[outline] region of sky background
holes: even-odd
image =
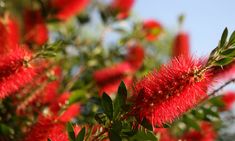
[[[134,8],[135,13],[140,16],[144,19],[155,19],[159,21],[164,26],[169,29],[176,30],[177,28],[177,18],[182,12],[186,17],[184,25],[184,30],[190,34],[191,51],[194,55],[199,56],[204,56],[210,53],[211,50],[216,47],[216,46],[225,27],[228,27],[230,35],[235,28],[235,0],[136,0]]]

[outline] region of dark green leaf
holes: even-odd
[[[231,48],[227,49],[225,51],[221,52],[221,55],[223,55],[227,57],[234,57],[235,55],[235,48]]]
[[[83,141],[85,136],[85,127],[83,127],[79,133],[76,138],[76,141]]]
[[[227,37],[228,35],[228,31],[227,27],[226,27],[223,32],[222,36],[221,37],[220,43],[220,47],[223,47],[226,42]]]
[[[108,134],[110,141],[122,141],[122,140],[119,134],[117,134],[114,130],[110,130]]]
[[[75,141],[75,135],[72,124],[70,123],[68,123],[67,126],[67,130],[69,138],[70,141]]]
[[[203,107],[204,113],[207,115],[213,116],[214,117],[219,118],[219,116],[218,112],[211,110],[213,108],[207,108]]]
[[[144,132],[145,131],[140,131],[132,137],[131,138],[130,140],[133,141],[139,140],[146,141],[157,141],[158,140],[156,136],[151,132],[150,131]]]
[[[110,119],[114,118],[113,117],[113,106],[111,98],[105,93],[103,93],[101,101],[102,107],[104,111],[104,112],[109,118]]]
[[[185,116],[183,119],[184,122],[190,127],[194,128],[196,130],[200,130],[200,127],[197,122],[196,122],[194,117],[192,116]]]
[[[233,58],[229,57],[225,58],[223,58],[217,61],[216,61],[214,65],[217,66],[224,66],[230,64],[233,60]]]
[[[47,141],[51,141],[48,137]]]
[[[229,39],[229,44],[232,45],[235,43],[235,30],[231,35]]]
[[[144,118],[141,123],[141,125],[147,129],[152,131],[153,130],[152,125],[145,119],[147,118]]]
[[[125,85],[123,81],[122,81],[119,86],[118,91],[118,93],[114,101],[114,117],[117,118],[118,114],[122,112],[122,106],[123,108],[126,104],[127,94],[127,90]]]
[[[4,124],[0,123],[0,133],[3,135],[7,135],[15,133],[14,132],[14,130],[10,127]]]
[[[115,131],[116,133],[120,133],[120,132],[122,128],[122,123],[119,121],[115,121],[112,125],[111,129]]]

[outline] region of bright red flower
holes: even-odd
[[[210,81],[209,76],[209,72],[205,72],[198,74],[198,71],[203,67],[201,61],[181,57],[172,60],[170,64],[162,67],[158,72],[155,71],[150,74],[137,83],[135,87],[134,97],[134,103],[132,108],[132,112],[137,118],[141,120],[146,119],[154,126],[156,125],[161,126],[167,122],[171,122],[185,112],[197,105],[203,98],[207,97],[206,90],[207,92],[208,82]]]
[[[157,39],[161,33],[162,33],[163,29],[160,23],[154,20],[146,20],[148,21],[144,21],[143,25],[143,29],[145,33],[145,38],[149,41],[153,41]]]
[[[224,105],[225,110],[230,110],[231,109],[233,104],[235,101],[235,92],[229,92],[225,93],[222,97],[222,101],[224,102],[225,106]]]
[[[133,5],[135,1],[136,0],[113,0],[111,4],[111,8],[117,11],[118,15],[117,16],[118,19],[123,19],[127,17],[128,17],[130,11],[133,6]]]
[[[173,45],[172,55],[173,57],[177,57],[182,55],[186,57],[190,57],[190,49],[189,40],[189,36],[188,34],[184,32],[180,32],[175,38]]]
[[[0,59],[0,99],[1,99],[9,95],[25,85],[30,82],[35,74],[34,68],[30,66],[25,66],[25,61],[30,59],[32,54],[22,48],[18,47],[20,48],[13,50],[15,51],[10,53],[6,56],[2,56]]]
[[[76,14],[78,14],[84,10],[88,5],[90,1],[91,0],[51,0],[51,7],[55,9],[56,13],[55,17],[61,20],[66,20],[71,17],[75,15]]]
[[[26,10],[24,14],[24,25],[25,35],[25,39],[27,43],[35,43],[39,45],[43,45],[48,39],[48,30],[45,22],[43,16],[42,18],[41,11],[39,10]]]
[[[126,59],[122,62],[113,66],[101,69],[94,72],[93,76],[96,82],[100,89],[99,95],[100,93],[100,95],[104,92],[108,93],[109,94],[116,92],[119,85],[122,80],[123,80],[127,87],[130,87],[133,81],[133,74],[142,66],[144,58],[144,49],[141,47],[137,45],[136,46],[130,47]]]
[[[16,48],[19,42],[19,32],[17,23],[9,17],[8,17],[5,19],[6,21],[5,25],[0,19],[0,33],[1,31],[0,44],[1,44],[0,53],[1,55],[5,55]]]
[[[45,117],[41,115],[40,115],[38,119],[38,122],[35,124],[27,135],[27,136],[24,141],[47,141],[47,139],[51,139],[53,141],[69,141],[69,140],[65,124],[55,120],[54,118],[50,117]],[[75,125],[74,130],[76,136],[79,133],[80,129],[80,127]]]
[[[200,131],[192,130],[188,132],[183,135],[182,140],[191,141],[215,141],[217,136],[217,134],[213,128],[213,125],[212,127],[211,123],[206,122],[202,122],[200,126],[201,126],[201,130]]]

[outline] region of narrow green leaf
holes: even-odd
[[[223,32],[221,38],[220,43],[220,47],[223,47],[226,42],[226,40],[228,35],[228,31],[227,27],[226,27]]]
[[[85,127],[83,127],[79,133],[76,138],[76,141],[83,141],[85,136]]]
[[[229,44],[232,45],[235,43],[235,32],[234,30],[229,39]]]
[[[110,130],[108,134],[110,141],[122,141],[122,140],[119,134],[117,134],[114,130]]]
[[[114,118],[113,117],[113,106],[111,98],[105,93],[103,93],[101,101],[102,107],[104,111],[104,112],[109,118],[110,119]]]
[[[192,116],[184,116],[183,121],[190,127],[195,129],[196,130],[200,130],[200,127],[197,122],[196,122],[194,117]]]
[[[224,66],[230,64],[233,60],[233,58],[229,57],[225,58],[223,58],[217,61],[216,61],[214,65],[217,66]]]
[[[70,123],[68,123],[67,126],[67,130],[69,138],[70,141],[75,141],[75,135],[72,124]]]
[[[231,48],[227,49],[222,52],[221,51],[221,55],[223,55],[227,57],[234,57],[235,55],[235,48]]]
[[[116,133],[120,133],[120,132],[122,129],[122,122],[120,121],[115,121],[112,125],[111,129],[115,131]]]
[[[106,125],[105,124],[108,119],[107,115],[103,113],[97,113],[95,116],[95,120],[100,124]]]
[[[131,138],[130,140],[133,141],[139,140],[146,141],[157,141],[158,140],[156,136],[151,132],[150,131],[144,132],[145,131],[140,131],[132,137]]]
[[[141,123],[141,125],[147,129],[152,131],[153,130],[152,125],[145,119],[147,118],[144,118]]]
[[[123,112],[122,111],[122,109],[126,104],[127,94],[127,90],[125,85],[123,81],[122,81],[119,86],[118,91],[118,93],[114,101],[114,117],[117,118],[118,118],[119,113]]]

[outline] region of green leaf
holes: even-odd
[[[235,48],[230,48],[228,49],[227,49],[221,52],[221,55],[223,55],[227,57],[234,57],[235,55]]]
[[[118,118],[119,113],[123,112],[122,111],[122,109],[126,104],[127,94],[127,90],[125,85],[123,81],[122,81],[119,86],[118,91],[118,93],[114,101],[114,117],[117,118]]]
[[[0,133],[3,135],[7,135],[15,133],[14,132],[14,130],[10,127],[4,124],[0,123]]]
[[[228,35],[228,31],[227,27],[226,27],[223,32],[222,36],[221,37],[220,43],[220,47],[223,47],[226,42],[227,37]]]
[[[232,45],[235,43],[235,30],[231,35],[229,39],[229,44]]]
[[[141,125],[147,129],[152,131],[153,130],[152,125],[145,119],[147,118],[144,118],[141,123]]]
[[[75,141],[75,135],[72,124],[70,123],[68,123],[67,126],[67,130],[69,138],[70,141]]]
[[[104,113],[108,116],[110,120],[113,118],[113,106],[111,98],[105,93],[103,93],[101,101],[102,107],[104,111]]]
[[[200,130],[200,126],[198,124],[195,120],[195,118],[191,115],[189,116],[185,116],[183,119],[184,122],[190,127],[194,128],[196,130]]]
[[[95,116],[95,120],[100,124],[106,125],[105,124],[108,119],[107,115],[103,113],[97,113]]]
[[[214,65],[217,66],[224,66],[230,64],[233,60],[233,58],[229,57],[225,58],[223,58],[217,61],[216,61]]]
[[[122,140],[119,134],[117,134],[114,130],[110,130],[108,133],[108,134],[110,141],[122,141]]]
[[[157,141],[158,139],[157,138],[153,133],[149,131],[145,132],[143,131],[138,131],[140,132],[136,132],[138,133],[133,136],[133,138],[132,136],[130,140],[133,141],[137,141],[135,140],[139,141],[137,140],[148,141]]]
[[[86,93],[86,91],[82,90],[74,90],[76,91],[72,91],[71,96],[69,98],[69,104],[72,104],[76,102],[81,100],[81,99],[85,97]]]
[[[120,132],[122,129],[122,122],[120,121],[115,121],[112,125],[111,129],[115,131],[116,133],[120,133]]]
[[[76,141],[83,141],[85,136],[85,127],[83,127],[79,133],[76,138]]]
[[[47,141],[51,141],[52,140],[48,138]]]

